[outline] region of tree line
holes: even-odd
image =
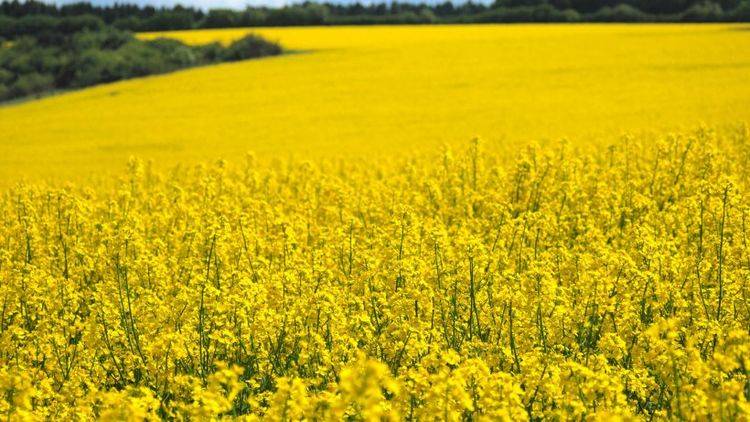
[[[0,32],[24,31],[29,26],[51,24],[51,20],[43,21],[44,17],[68,18],[85,16],[98,18],[105,24],[122,30],[139,31],[152,31],[203,28],[312,25],[363,24],[471,23],[515,22],[710,22],[718,21],[741,22],[750,21],[750,0],[495,0],[493,4],[443,2],[438,4],[391,2],[387,3],[356,3],[346,4],[305,2],[277,8],[263,7],[248,7],[243,10],[221,9],[204,10],[181,6],[167,7],[138,6],[130,4],[117,4],[109,6],[96,6],[89,3],[58,5],[42,3],[35,0],[22,2],[15,0],[0,2]],[[22,20],[36,21],[31,23]]]
[[[162,38],[146,41],[136,38],[132,32],[121,30],[105,24],[101,18],[91,15],[58,17],[49,15],[30,15],[20,18],[0,21],[0,30],[6,41],[0,42],[0,102],[54,91],[84,87],[114,81],[168,72],[184,68],[221,62],[241,60],[279,54],[283,51],[279,45],[254,35],[249,35],[226,46],[216,43],[198,46],[187,45],[174,39]],[[11,20],[14,27],[6,25]]]

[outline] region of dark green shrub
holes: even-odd
[[[217,62],[221,61],[224,53],[225,49],[220,43],[214,42],[206,45],[198,46],[194,48],[199,57],[199,61],[202,63],[210,63]]]
[[[163,38],[159,38],[154,40],[148,41],[145,44],[146,47],[155,49],[158,51],[165,63],[176,68],[183,67],[188,67],[197,64],[197,57],[192,48],[174,39]]]
[[[76,87],[81,87],[93,85],[99,83],[116,81],[127,77],[122,56],[111,51],[90,49],[83,52],[74,62],[76,70],[74,77],[70,85]]]
[[[643,22],[651,19],[651,17],[638,9],[632,6],[625,4],[619,4],[614,7],[609,7],[607,6],[600,9],[596,12],[589,16],[589,20],[597,22]]]
[[[103,20],[98,17],[91,15],[82,15],[78,16],[73,16],[60,19],[57,26],[57,31],[66,34],[71,34],[83,31],[97,31],[102,30],[105,26]]]
[[[26,36],[14,39],[9,45],[0,48],[0,83],[4,88],[1,99],[6,99],[37,94],[48,90],[87,86],[147,75],[163,73],[203,64],[234,60],[240,60],[281,53],[281,47],[256,36],[249,36],[235,42],[226,48],[217,43],[194,47],[172,39],[162,38],[146,41],[136,39],[131,33],[120,31],[110,27],[92,31],[83,27],[89,24],[87,19],[81,19],[79,28],[85,29],[68,34],[57,32],[46,32],[43,38]],[[59,37],[61,42],[51,44],[46,42],[53,37]]]
[[[195,24],[192,13],[187,11],[173,10],[175,11],[166,11],[160,12],[145,20],[142,24],[140,29],[144,30],[153,31],[173,30],[182,29],[188,29],[194,27]]]
[[[207,28],[222,28],[235,27],[239,25],[241,14],[235,11],[227,9],[213,9],[208,12],[200,27]]]
[[[257,9],[248,8],[240,14],[239,21],[239,26],[248,27],[257,26],[261,26],[266,24],[267,14],[265,11]]]
[[[561,10],[557,9],[550,5],[545,3],[532,9],[532,20],[535,22],[576,22],[580,21],[580,15],[576,11],[571,9]]]
[[[53,17],[45,15],[29,15],[16,20],[12,30],[14,36],[38,36],[43,33],[48,32],[57,32],[58,20]]]
[[[15,20],[5,16],[0,15],[0,39],[8,39],[12,38],[15,34]]]
[[[19,97],[39,94],[54,89],[54,78],[52,75],[33,72],[19,76],[13,84],[9,87],[11,97]]]
[[[250,58],[281,54],[282,50],[278,44],[268,41],[255,35],[248,35],[232,43],[226,50],[223,55],[223,60],[230,61],[244,60]]]
[[[559,10],[546,3],[538,6],[528,6],[508,8],[500,8],[492,9],[477,16],[477,21],[482,22],[516,23],[525,22],[577,22],[581,20],[580,15],[576,11],[571,9],[565,10]]]
[[[746,0],[741,3],[729,13],[728,20],[736,22],[750,22],[750,0]]]
[[[59,53],[58,49],[38,45],[31,39],[25,38],[14,42],[13,46],[4,51],[0,55],[0,65],[15,74],[24,74],[37,72],[46,73],[50,73],[59,67],[61,55]]]
[[[419,11],[418,15],[422,22],[420,23],[433,23],[438,21],[438,19],[434,12],[428,8],[423,8]]]
[[[132,31],[140,31],[143,27],[143,21],[139,18],[135,16],[130,16],[123,18],[119,18],[114,21],[112,25],[114,28],[125,31],[125,30]]]
[[[91,32],[82,32],[74,34],[72,40],[72,47],[76,50],[81,51],[93,48],[111,50],[115,50],[130,42],[135,39],[133,35],[127,32],[115,30],[109,28],[101,31]]]
[[[14,78],[14,77],[13,73],[7,70],[0,67],[0,84],[9,84]]]
[[[309,3],[302,6],[287,6],[277,9],[271,10],[266,19],[266,24],[274,26],[309,25],[321,25],[325,23],[329,14],[329,10],[326,6],[318,4]]]
[[[130,77],[135,77],[163,73],[172,70],[167,65],[159,50],[152,48],[145,48],[142,43],[136,41],[127,44],[120,49],[118,51],[127,67]]]
[[[647,13],[666,16],[671,15],[676,15],[683,11],[690,6],[698,2],[698,0],[632,0],[626,2]]]
[[[705,22],[720,21],[723,16],[723,11],[721,5],[710,1],[705,1],[694,5],[689,8],[680,15],[681,20],[687,22]]]

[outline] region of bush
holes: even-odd
[[[30,58],[30,63],[34,68],[36,70],[41,73],[55,73],[58,69],[59,71],[61,56],[59,49],[44,47],[46,48],[39,48],[29,51],[28,54]]]
[[[597,22],[644,22],[652,19],[651,16],[632,6],[625,4],[619,4],[614,7],[603,7],[596,12],[589,16],[589,20]]]
[[[145,46],[157,50],[164,62],[177,67],[186,67],[196,65],[196,56],[192,48],[174,39],[162,38],[158,38],[147,42],[146,41]]]
[[[38,36],[46,32],[57,32],[57,28],[58,20],[50,16],[44,15],[29,15],[16,20],[14,24],[10,25],[11,29],[7,30],[14,36]]]
[[[83,52],[75,61],[75,74],[69,85],[75,87],[83,87],[105,82],[110,82],[122,79],[127,76],[124,71],[124,64],[122,56],[111,51],[90,49]]]
[[[19,76],[15,82],[15,83],[10,86],[10,92],[12,97],[19,97],[39,94],[54,89],[54,78],[52,75],[33,72]]]
[[[157,31],[167,30],[190,29],[194,27],[195,22],[194,22],[192,13],[185,11],[164,11],[156,14],[143,22],[140,29],[142,30]]]
[[[78,16],[66,17],[59,20],[57,27],[57,31],[66,34],[70,34],[83,31],[98,31],[103,29],[105,25],[101,19],[92,15],[82,15]]]
[[[704,1],[704,2],[693,5],[680,15],[680,20],[686,22],[705,22],[720,21],[723,16],[723,12],[722,8],[719,4],[708,1]]]
[[[739,4],[736,8],[729,12],[728,16],[728,20],[736,22],[750,22],[750,1],[746,0]]]
[[[242,12],[240,17],[239,26],[247,27],[250,26],[261,26],[266,24],[267,14],[265,11],[256,9],[249,8]]]
[[[561,19],[560,22],[579,22],[583,20],[581,14],[577,11],[573,9],[566,9],[562,11],[562,17],[565,19]]]
[[[224,47],[218,42],[212,43],[196,47],[194,47],[202,63],[207,63],[218,62],[222,60],[223,55],[225,51]]]
[[[548,4],[544,4],[537,7],[533,8],[532,15],[533,22],[576,22],[580,21],[580,15],[573,9],[559,10]]]
[[[581,20],[580,14],[573,9],[561,10],[557,9],[547,4],[541,4],[543,5],[530,7],[526,6],[522,7],[492,9],[479,15],[476,19],[480,22],[514,23],[527,22],[577,22]]]
[[[93,48],[109,50],[114,50],[118,49],[135,38],[131,33],[110,29],[105,30],[94,32],[83,32],[75,34],[72,39],[72,47],[76,50],[81,51]]]
[[[129,17],[116,19],[113,23],[112,26],[117,29],[120,30],[139,31],[143,28],[143,24],[142,20],[134,16]]]
[[[222,28],[239,26],[240,20],[240,16],[236,11],[225,9],[211,9],[202,23],[201,27],[208,28]]]
[[[329,12],[327,6],[316,4],[307,4],[304,6],[290,6],[272,10],[266,18],[266,24],[274,26],[309,25],[321,25],[326,23]]]
[[[697,2],[699,0],[627,0],[628,3],[647,13],[665,16],[673,16],[672,19],[689,6]]]
[[[12,47],[4,51],[0,55],[0,67],[17,75],[37,72],[46,73],[50,73],[56,71],[60,65],[61,55],[57,49],[40,46],[27,39],[18,42]]]
[[[82,87],[136,77],[167,72],[203,64],[240,60],[282,53],[279,45],[251,35],[236,41],[226,48],[217,43],[194,47],[172,39],[160,38],[149,41],[138,40],[132,34],[109,27],[99,30],[91,31],[86,29],[68,34],[47,31],[42,38],[27,36],[15,39],[9,47],[0,49],[0,82],[5,88],[0,99],[6,99],[29,95],[57,88]],[[93,24],[96,20],[81,19],[79,29]],[[60,39],[60,43],[48,44],[49,40],[56,37]]]
[[[248,35],[232,43],[226,50],[223,55],[223,59],[226,61],[233,61],[242,60],[250,58],[280,54],[282,51],[281,47],[277,44],[266,40],[255,35]]]
[[[403,24],[418,24],[427,23],[421,15],[416,12],[412,11],[403,11],[393,17],[393,21],[391,21],[390,17],[386,17],[386,22],[390,23]]]
[[[0,42],[4,39],[9,39],[14,36],[15,30],[15,20],[5,16],[0,15]]]
[[[123,62],[127,66],[129,77],[137,77],[168,72],[170,70],[165,63],[163,57],[157,49],[153,48],[144,48],[140,42],[134,41],[123,46],[118,52],[123,58]]]
[[[101,18],[91,15],[84,15],[60,18],[44,15],[30,15],[17,19],[8,18],[0,15],[0,36],[8,39],[12,39],[25,36],[32,36],[40,40],[48,40],[47,43],[59,42],[64,36],[78,32],[85,31],[100,31],[106,26]]]
[[[0,68],[0,84],[7,84],[11,82],[14,78],[14,77],[13,73],[9,71],[2,68]]]

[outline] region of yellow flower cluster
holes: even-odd
[[[243,162],[158,171],[135,159],[117,182],[57,188],[36,184],[6,189],[0,200],[0,413],[10,419],[109,420],[247,418],[277,420],[406,420],[645,419],[747,419],[750,412],[750,279],[750,132],[742,127],[720,135],[708,130],[666,136],[656,144],[629,136],[607,148],[579,149],[565,143],[524,149],[515,160],[485,150],[475,141],[463,151],[422,152],[401,160],[296,161],[291,159],[262,164],[249,154]]]

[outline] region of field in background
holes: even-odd
[[[232,157],[254,150],[260,157],[381,154],[436,148],[443,144],[464,144],[475,135],[484,138],[488,148],[565,137],[582,142],[612,140],[625,132],[660,131],[695,127],[702,123],[717,126],[750,120],[750,33],[742,26],[720,25],[528,25],[506,26],[463,26],[264,28],[252,30],[295,52],[279,58],[195,69],[168,75],[121,82],[0,108],[0,175],[6,183],[20,177],[61,179],[121,169],[129,155],[152,159],[163,165]],[[236,39],[250,30],[177,31],[165,35],[196,43]]]

